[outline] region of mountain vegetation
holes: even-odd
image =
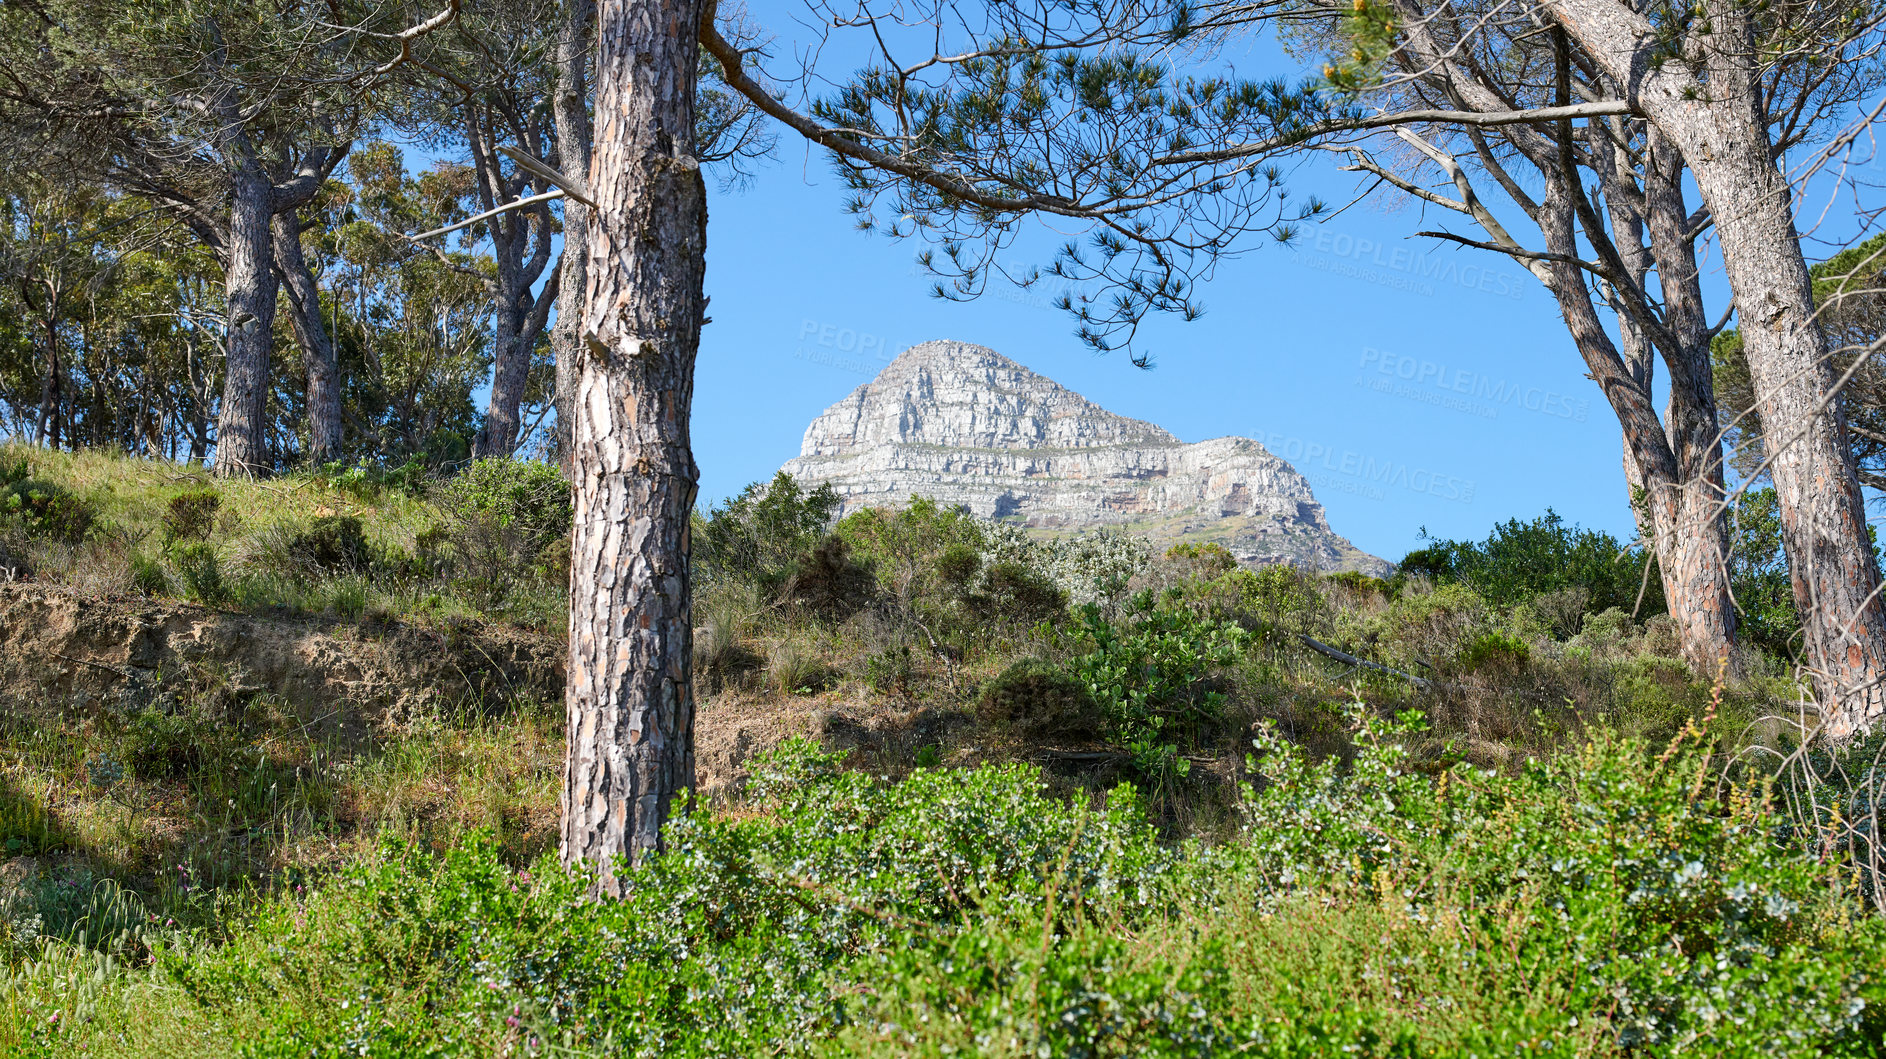
[[[1044,1055],[1879,1054],[1886,1049],[1886,906],[1879,835],[1886,602],[1863,489],[1881,478],[1877,216],[1860,151],[1881,112],[1883,10],[1860,4],[1271,0],[808,3],[780,26],[714,0],[482,0],[128,4],[19,0],[0,7],[0,1048],[17,1055],[1017,1054]],[[781,135],[834,165],[858,228],[912,241],[944,300],[1054,277],[1079,342],[1149,365],[1142,323],[1202,312],[1196,281],[1333,208],[1287,185],[1309,150],[1453,222],[1418,235],[1516,261],[1552,295],[1566,342],[1617,418],[1636,536],[1627,542],[1542,514],[1349,573],[1117,531],[1044,538],[924,494],[879,507],[786,474],[701,511],[691,403],[706,297],[708,175],[736,184]],[[1032,266],[1008,256],[1033,218],[1071,236]],[[1253,37],[1274,31],[1311,77],[1254,68]],[[1855,234],[1816,263],[1802,232]],[[1853,205],[1797,218],[1811,187]],[[1326,533],[1306,484],[1293,518]]]

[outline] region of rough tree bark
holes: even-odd
[[[588,208],[572,197],[563,199],[564,243],[560,261],[559,301],[550,340],[555,358],[555,401],[557,454],[566,476],[572,473],[574,394],[581,348],[580,326],[586,292]],[[557,47],[557,81],[552,101],[559,165],[565,176],[583,188],[591,162],[592,126],[588,109],[588,78],[595,0],[566,0],[562,7],[563,20]]]
[[[1682,155],[1712,216],[1740,323],[1757,402],[1770,429],[1770,474],[1777,492],[1796,605],[1802,617],[1806,660],[1814,675],[1829,737],[1839,740],[1871,728],[1886,709],[1879,682],[1886,669],[1886,609],[1879,595],[1880,578],[1866,531],[1862,498],[1823,333],[1814,319],[1811,283],[1793,217],[1790,188],[1776,164],[1766,128],[1754,36],[1746,11],[1731,0],[1711,0],[1705,5],[1713,28],[1706,42],[1691,41],[1683,61],[1664,61],[1668,43],[1644,17],[1616,0],[1557,0],[1547,9]]]
[[[266,475],[273,467],[266,445],[266,402],[269,389],[272,334],[278,289],[273,263],[271,224],[274,212],[272,184],[251,150],[234,175],[227,234],[225,282],[228,318],[225,342],[225,383],[217,430],[214,470],[220,475],[250,477]]]
[[[298,212],[292,209],[276,214],[273,220],[274,260],[288,295],[291,327],[304,359],[310,461],[318,465],[340,458],[342,424],[339,371],[335,347],[322,316],[317,283],[301,246]]]
[[[588,279],[573,415],[574,524],[567,683],[568,745],[562,797],[561,854],[566,861],[595,864],[602,893],[620,893],[619,855],[635,860],[659,848],[661,826],[694,779],[689,520],[698,484],[689,435],[693,373],[702,323],[707,211],[704,185],[693,142],[698,31],[707,5],[699,0],[606,0],[598,6],[596,114],[601,115],[588,182],[595,208],[590,217]]]

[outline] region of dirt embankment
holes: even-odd
[[[224,612],[179,602],[83,597],[41,585],[0,585],[0,701],[23,705],[139,709],[181,683],[214,683],[225,695],[275,695],[299,716],[347,727],[384,724],[432,713],[560,699],[562,692],[563,647],[554,637],[470,622],[430,627],[394,621],[355,623],[296,616],[261,616]]]
[[[87,597],[40,585],[0,584],[0,712],[50,716],[61,710],[137,710],[174,701],[176,690],[211,691],[227,701],[272,695],[314,731],[355,738],[424,717],[561,700],[563,693],[564,643],[550,635],[473,622],[428,626],[395,621],[357,623],[292,615],[270,616],[225,612],[174,601]],[[698,792],[711,803],[734,795],[744,786],[752,757],[800,734],[849,752],[860,767],[897,770],[919,747],[941,742],[967,720],[958,714],[892,703],[857,688],[806,695],[778,695],[733,689],[698,696],[695,729]]]

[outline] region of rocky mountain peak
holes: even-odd
[[[1305,478],[1254,440],[1234,437],[1187,444],[1154,424],[1115,414],[992,349],[941,339],[910,347],[873,379],[821,413],[806,430],[800,455],[783,468],[807,484],[830,483],[843,499],[842,514],[872,506],[900,506],[914,494],[968,507],[979,516],[1012,520],[1032,528],[1062,533],[1114,527],[1164,539],[1221,542],[1246,564],[1289,562],[1322,569],[1386,570],[1388,565],[1333,533]]]

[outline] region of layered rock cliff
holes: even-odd
[[[1318,569],[1385,572],[1389,564],[1358,549],[1332,531],[1304,476],[1253,440],[1231,436],[1187,445],[1152,423],[1119,416],[984,346],[932,340],[905,351],[872,380],[826,410],[807,428],[800,455],[783,468],[805,484],[830,483],[843,499],[844,514],[867,507],[899,506],[915,494],[967,507],[979,516],[1010,520],[1043,531],[1068,533],[1113,526],[1159,539],[1221,543],[1247,565],[1286,562]]]

